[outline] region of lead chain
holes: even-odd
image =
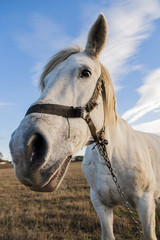
[[[111,162],[108,156],[107,149],[106,151],[106,146],[108,142],[107,140],[102,140],[104,141],[97,143],[99,144],[95,144],[98,146],[99,151],[101,155],[104,159],[107,166],[112,176],[114,182],[117,188],[119,194],[123,203],[124,207],[127,209],[131,216],[131,218],[135,224],[136,228],[139,233],[141,239],[144,240],[145,240],[143,234],[143,233],[139,227],[139,224],[136,220],[128,202],[120,185],[118,182],[117,178],[115,174],[111,165]]]

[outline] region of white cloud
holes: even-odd
[[[47,17],[37,13],[35,13],[31,16],[29,24],[29,30],[24,30],[20,33],[18,34],[17,39],[19,47],[28,54],[34,58],[39,58],[43,59],[52,55],[52,53],[66,46],[71,41],[70,37],[66,35],[62,28],[56,23],[52,20]]]
[[[0,106],[13,106],[17,104],[14,103],[4,102],[0,102]]]
[[[160,135],[160,121],[159,119],[157,120],[152,121],[145,123],[142,124],[131,126],[135,129],[141,131],[153,133]]]
[[[83,13],[83,17],[85,20],[84,27],[83,34],[73,41],[76,42],[85,44],[87,36],[88,31],[93,22],[101,11],[103,12],[107,19],[108,25],[108,37],[107,41],[106,46],[102,52],[100,59],[103,64],[107,67],[110,73],[115,86],[115,89],[118,90],[122,87],[120,83],[122,80],[122,75],[127,73],[131,71],[137,70],[141,68],[143,64],[134,64],[135,57],[138,52],[140,46],[144,40],[150,37],[154,29],[154,20],[160,18],[160,1],[156,0],[126,0],[122,1],[116,1],[108,8],[104,7],[103,2],[102,5],[98,4],[85,4]],[[92,14],[88,14],[89,10]]]
[[[135,70],[135,68],[139,68],[141,66],[134,66],[132,60],[133,60],[139,49],[140,44],[147,38],[150,36],[154,28],[153,20],[160,18],[160,2],[156,0],[136,0],[134,1],[125,1],[119,5],[115,4],[108,12],[107,8],[104,12],[106,14],[109,24],[109,31],[108,42],[102,54],[101,58],[104,65],[107,66],[111,74],[113,80],[117,88],[119,85],[119,81],[121,80],[120,76],[128,71]]]
[[[143,82],[144,82],[142,86],[139,88],[137,90],[140,95],[140,98],[136,104],[133,108],[124,113],[122,117],[127,120],[128,120],[129,123],[133,123],[134,122],[146,114],[153,111],[159,111],[160,105],[160,68],[153,71],[145,78]]]
[[[155,113],[159,113],[160,111],[160,109],[158,109],[154,110]]]
[[[20,33],[19,33],[17,37],[18,47],[32,57],[36,59],[36,63],[35,64],[30,71],[31,71],[31,77],[33,85],[36,86],[39,80],[42,71],[45,64],[46,59],[48,59],[56,52],[67,46],[72,42],[72,38],[66,35],[62,28],[56,23],[52,20],[47,17],[44,16],[37,13],[35,13],[31,16],[29,24],[29,30],[24,30]],[[37,59],[39,59],[38,61],[37,63]]]

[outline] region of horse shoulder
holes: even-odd
[[[149,137],[149,134],[148,134],[134,130],[131,126],[122,119],[119,119],[117,131],[118,137],[116,139],[112,158],[113,166],[120,177],[123,185],[124,184],[128,185],[128,191],[132,185],[133,190],[140,192],[149,190],[149,188],[154,189],[155,185],[155,176],[153,168],[153,161],[157,161],[152,159],[155,157],[157,159],[159,154],[156,149],[157,147],[154,141],[156,141],[156,136],[153,142],[153,137]],[[151,147],[154,153],[154,157],[151,153]],[[126,178],[128,182],[126,183]]]
[[[156,182],[156,190],[159,191],[160,179],[160,136],[154,134],[148,133],[143,133],[145,136],[148,142],[148,147],[150,155],[150,159],[151,163],[155,178]]]
[[[104,198],[106,202],[111,201],[106,199],[110,198],[109,197],[110,189],[114,189],[115,187],[114,183],[111,176],[110,172],[107,167],[103,158],[101,157],[97,148],[91,149],[94,147],[92,146],[88,146],[83,160],[82,167],[83,172],[90,186],[100,197],[102,199]]]

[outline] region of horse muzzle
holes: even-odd
[[[39,184],[36,181],[35,174],[38,174],[39,171],[47,159],[47,155],[49,150],[49,143],[44,135],[39,131],[33,131],[32,129],[26,133],[22,133],[18,128],[12,135],[10,142],[10,149],[14,166],[16,170],[17,176],[20,180],[20,181],[26,185],[31,184],[32,181],[35,184]],[[26,180],[26,179],[29,179],[28,184]],[[24,176],[24,181],[23,179]]]
[[[61,181],[68,165],[72,157],[71,156],[70,151],[64,151],[64,154],[58,154],[62,147],[64,150],[63,146],[57,143],[58,139],[55,139],[55,145],[56,153],[54,150],[53,144],[51,141],[54,135],[45,134],[46,128],[38,127],[30,123],[30,128],[25,120],[19,127],[12,135],[10,142],[10,149],[12,157],[16,175],[20,182],[29,187],[33,190],[38,191],[52,191],[56,189]],[[25,131],[24,124],[28,125]],[[58,145],[60,149],[58,152]],[[61,139],[58,141],[61,142]]]

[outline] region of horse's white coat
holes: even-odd
[[[139,132],[132,129],[119,115],[118,117],[111,103],[108,109],[106,123],[105,136],[109,143],[107,149],[114,171],[127,199],[131,206],[137,210],[143,227],[145,239],[150,240],[156,240],[155,229],[155,200],[158,210],[160,205],[158,202],[160,194],[159,183],[160,185],[160,138],[156,135]],[[84,145],[91,136],[90,132],[86,123],[83,119],[69,119],[69,126],[66,118],[56,116],[41,114],[30,114],[24,118],[17,130],[13,133],[10,145],[16,172],[18,177],[22,183],[40,188],[45,183],[43,177],[40,173],[41,170],[47,174],[49,168],[53,166],[52,170],[56,170],[67,156],[74,154]],[[92,95],[97,81],[101,73],[101,66],[98,60],[98,56],[103,48],[106,39],[107,27],[105,17],[101,14],[90,31],[85,51],[73,55],[68,58],[57,66],[45,77],[44,82],[45,87],[40,98],[36,103],[53,103],[62,104],[70,106],[84,106],[88,101]],[[113,207],[118,204],[121,204],[121,199],[116,188],[109,171],[97,148],[92,149],[93,145],[87,148],[82,167],[85,175],[91,188],[91,198],[101,222],[103,240],[115,240],[113,232]],[[25,148],[27,140],[34,132],[40,132],[47,142],[48,150],[45,160],[42,166],[35,171],[35,175],[31,178],[26,169],[28,165],[25,153]],[[91,114],[91,116],[96,126],[97,130],[101,129],[104,117],[103,112],[103,103],[100,95],[98,101],[98,105]],[[85,68],[90,69],[92,75],[88,78],[81,78],[79,73]],[[113,102],[113,95],[107,92],[108,103]],[[107,90],[112,87],[109,81]],[[68,138],[68,129],[70,126],[70,135]]]
[[[109,141],[108,150],[110,154],[111,163],[118,180],[124,191],[125,195],[131,206],[137,210],[141,221],[142,222],[144,234],[146,239],[156,239],[155,232],[155,201],[159,196],[160,193],[159,188],[160,157],[160,138],[154,135],[135,131],[118,116],[117,126],[114,128],[115,132]],[[109,171],[106,166],[97,149],[92,150],[92,147],[88,147],[83,163],[83,171],[91,188],[91,198],[94,206],[101,220],[102,232],[102,239],[114,239],[113,233],[112,218],[113,213],[112,210],[115,205],[122,203]]]

